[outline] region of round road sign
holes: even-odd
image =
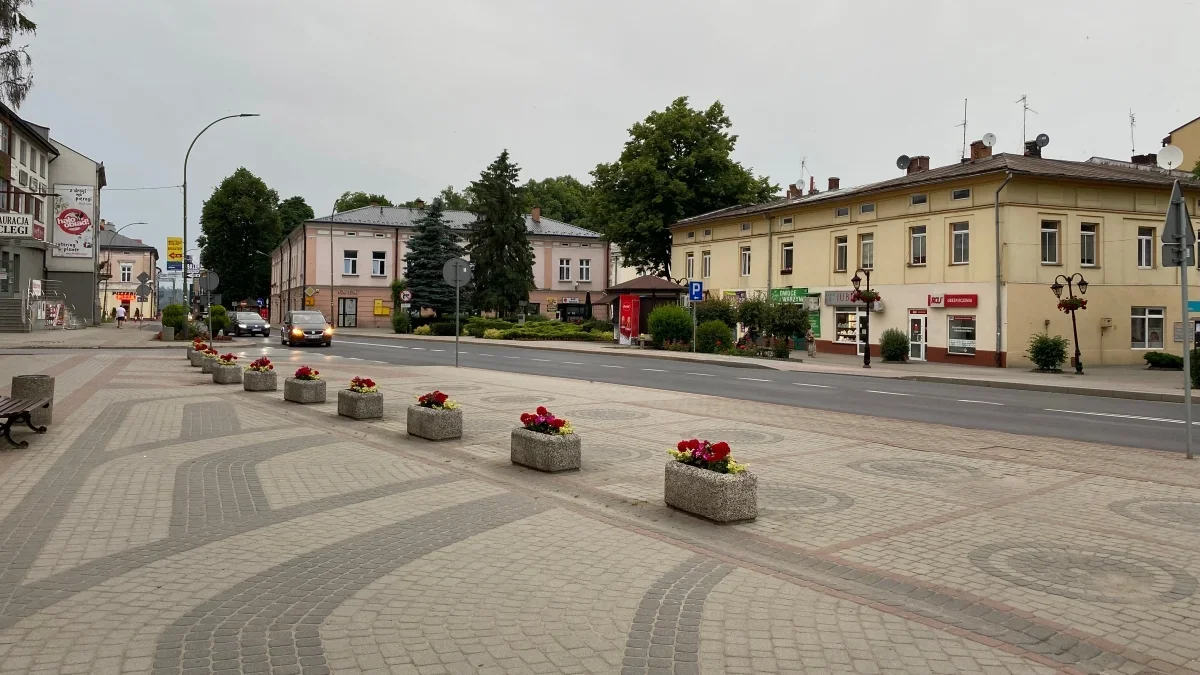
[[[471,269],[468,262],[460,258],[453,258],[446,261],[443,267],[443,278],[449,286],[459,287],[463,286],[470,282],[472,275]]]

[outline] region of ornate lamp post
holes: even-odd
[[[864,350],[863,367],[867,369],[871,368],[870,361],[869,327],[869,317],[872,304],[879,299],[880,294],[870,288],[870,271],[859,267],[851,281],[855,291],[851,298],[852,301],[861,301],[865,303],[866,308],[859,331]],[[861,274],[865,277],[866,285],[865,289],[860,289],[863,280],[859,275]]]
[[[1075,273],[1069,276],[1059,274],[1051,288],[1055,296],[1060,299],[1059,309],[1070,314],[1071,317],[1075,350],[1075,364],[1076,374],[1083,374],[1083,367],[1079,343],[1076,318],[1076,311],[1080,309],[1086,309],[1086,300],[1075,296],[1074,290],[1077,286],[1081,296],[1087,293],[1088,281],[1079,273]],[[1062,300],[1062,292],[1064,287],[1063,280],[1069,296]]]

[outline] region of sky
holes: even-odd
[[[1200,114],[1200,72],[1190,40],[1200,20],[1200,0],[1032,2],[927,1],[621,0],[582,2],[574,0],[202,0],[39,0],[29,11],[39,30],[29,41],[36,83],[19,115],[50,128],[52,137],[106,165],[108,188],[102,192],[101,217],[118,225],[141,221],[122,232],[165,250],[166,237],[182,234],[182,194],[178,187],[187,146],[207,123],[226,114],[252,112],[262,117],[221,122],[199,139],[188,163],[188,247],[194,247],[202,204],[222,178],[244,165],[285,198],[301,194],[320,216],[329,213],[337,196],[350,189],[381,193],[396,201],[430,197],[447,184],[463,188],[506,147],[522,169],[521,181],[570,174],[586,181],[596,164],[617,159],[632,124],[684,95],[698,108],[721,100],[739,138],[734,158],[783,187],[800,177],[802,159],[822,190],[831,175],[848,187],[892,177],[898,155],[930,155],[932,167],[957,162],[962,146],[963,100],[968,99],[967,142],[990,132],[997,136],[996,151],[1021,152],[1023,94],[1029,98],[1028,137],[1048,133],[1047,157],[1082,160],[1094,155],[1129,159],[1131,108],[1136,152],[1153,152],[1166,134]]]

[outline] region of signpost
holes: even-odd
[[[167,258],[166,267],[167,271],[179,271],[183,269],[184,256],[183,237],[167,237]]]
[[[456,292],[455,319],[455,367],[459,365],[460,316],[460,303],[461,287],[470,282],[472,275],[469,263],[461,258],[453,258],[446,261],[443,267],[443,277],[446,283],[454,287]]]
[[[1161,238],[1163,243],[1164,266],[1178,266],[1180,270],[1182,305],[1184,323],[1188,323],[1190,304],[1188,298],[1188,286],[1187,273],[1194,259],[1194,246],[1196,238],[1188,211],[1181,192],[1180,184],[1177,179],[1174,183]],[[1185,398],[1186,452],[1187,459],[1193,459],[1192,442],[1192,418],[1190,352],[1188,330],[1183,330],[1183,366]]]
[[[689,289],[689,301],[692,306],[693,322],[693,331],[692,348],[693,354],[696,350],[696,303],[702,301],[703,297],[703,281],[689,281],[688,287]]]

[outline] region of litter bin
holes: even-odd
[[[174,340],[174,328],[165,326],[162,329],[162,335],[161,339],[165,342],[169,342]]]
[[[20,375],[12,377],[11,397],[15,399],[34,400],[49,396],[51,399],[49,408],[37,408],[31,414],[31,419],[34,426],[46,426],[52,422],[53,409],[54,405],[53,399],[55,386],[55,378],[47,375],[34,374],[32,375]]]

